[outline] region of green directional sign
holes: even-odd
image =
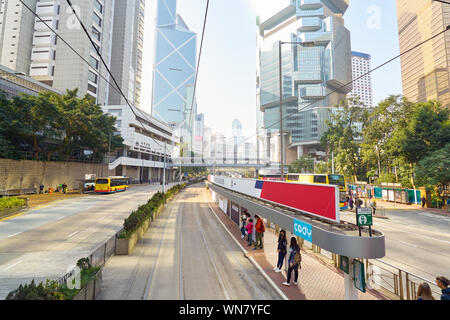
[[[372,212],[372,208],[357,208],[357,225],[360,226],[371,226],[373,225]]]

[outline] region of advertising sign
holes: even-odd
[[[353,260],[353,266],[354,284],[355,288],[359,290],[364,293],[366,292],[365,274],[364,269],[364,264],[358,260]]]
[[[347,274],[349,274],[349,258],[345,256],[338,256],[340,257],[340,261],[339,266],[340,264],[340,269]]]
[[[294,222],[294,234],[305,240],[309,242],[312,242],[312,226],[309,224],[295,219]]]

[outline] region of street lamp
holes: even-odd
[[[282,45],[289,44],[300,45],[304,47],[314,47],[316,42],[287,42],[279,41],[279,76],[280,98],[280,154],[281,174],[281,178],[284,182],[284,162],[285,164],[284,153],[283,124],[283,89],[282,66]]]

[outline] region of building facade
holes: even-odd
[[[450,75],[449,71],[450,51],[450,33],[446,32],[440,36],[405,54],[401,58],[402,79],[404,96],[413,102],[423,102],[429,100],[439,100],[444,107],[450,108]],[[444,30],[450,23],[450,5],[430,0],[397,0],[397,9],[399,33],[400,52],[404,52],[422,42]]]
[[[33,29],[35,22],[35,17],[19,0],[2,0],[0,3],[0,64],[16,72],[20,72],[28,75],[31,61],[31,52],[33,41]],[[32,10],[36,9],[37,0],[26,0],[25,2]]]
[[[353,84],[353,88],[348,96],[357,98],[365,107],[369,108],[373,108],[373,96],[372,81],[371,74],[364,76],[363,75],[367,74],[371,69],[371,56],[368,54],[357,52],[352,51],[352,66]]]
[[[118,82],[128,101],[137,107],[140,107],[141,98],[142,67],[145,13],[145,0],[129,0],[127,1],[115,1],[114,22],[112,42],[111,63],[111,71],[114,77]],[[109,104],[115,105],[126,104],[125,98],[121,96],[119,92],[111,88],[109,89]]]
[[[49,25],[61,35],[90,65],[88,65],[64,43],[58,39],[52,31],[42,22],[36,18],[34,23],[33,44],[31,56],[30,76],[60,91],[78,88],[78,94],[82,96],[88,94],[96,98],[97,104],[107,105],[110,88],[106,81],[99,76],[100,73],[110,82],[109,74],[101,61],[99,56],[81,27],[67,2],[60,0],[39,0],[36,5],[36,13]],[[87,29],[91,31],[91,35],[95,44],[107,65],[111,63],[112,38],[114,11],[114,0],[79,0],[74,3],[74,7]]]
[[[155,60],[153,74],[153,82],[152,115],[157,119],[165,122],[174,127],[184,125],[188,122],[187,126],[190,131],[192,137],[193,123],[195,122],[196,114],[195,98],[193,98],[193,86],[195,82],[196,68],[196,51],[197,35],[191,31],[181,16],[177,14],[177,0],[158,0],[156,34]]]
[[[316,157],[322,157],[326,155],[320,148],[320,138],[326,130],[326,121],[330,119],[331,111],[352,89],[348,83],[352,81],[350,32],[345,28],[343,16],[348,7],[348,0],[291,0],[290,5],[267,20],[260,23],[259,57],[260,65],[258,79],[261,112],[264,112],[264,125],[267,135],[270,159],[280,158],[272,147],[276,145],[273,139],[280,139],[279,131],[280,127],[279,48],[279,41],[290,42],[282,45],[282,69],[284,134],[287,141],[285,152],[286,158],[294,160],[304,154],[310,154]]]
[[[167,164],[172,162],[172,155],[178,156],[179,152],[179,138],[170,126],[157,120],[149,114],[138,108],[133,107],[134,114],[128,105],[108,105],[102,106],[103,112],[115,116],[117,120],[116,124],[117,132],[124,140],[124,148],[118,152],[115,156],[109,159],[109,165],[110,175],[122,176],[126,176],[136,181],[145,182],[157,182],[162,181],[164,166],[164,157]],[[175,169],[166,169],[166,181],[170,181],[174,179]]]

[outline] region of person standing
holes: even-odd
[[[67,186],[64,182],[62,186],[63,192],[65,195],[67,192]]]
[[[246,232],[246,228],[247,216],[245,212],[243,215],[242,213],[241,219],[241,223],[242,223],[241,227],[240,231],[241,229],[241,234],[242,234],[241,238],[245,238]]]
[[[421,284],[420,284],[418,288],[417,295],[417,300],[434,300],[434,298],[433,298],[430,286],[426,283],[425,282]]]
[[[376,206],[377,208],[376,200],[375,200],[371,203],[371,207],[373,208],[373,215],[377,214],[376,213]]]
[[[285,257],[287,253],[287,243],[286,234],[285,230],[281,230],[279,235],[278,242],[278,249],[277,247],[278,255],[278,260],[277,265],[274,269],[275,272],[282,272],[281,268],[282,268]]]
[[[425,196],[422,196],[421,198],[422,208],[425,208],[426,200]]]
[[[293,284],[298,286],[298,272],[299,266],[301,270],[301,256],[300,249],[298,245],[295,237],[291,237],[290,248],[288,254],[289,258],[288,259],[288,264],[289,266],[287,274],[287,281],[283,283],[283,285],[288,286],[290,286],[290,282],[292,271],[294,271],[295,276]]]
[[[349,200],[350,211],[351,210],[353,210],[354,201],[352,195]]]
[[[265,229],[263,221],[259,216],[255,215],[256,222],[255,229],[256,233],[255,234],[256,239],[255,243],[255,247],[254,250],[263,249],[263,235],[265,231]]]
[[[40,194],[44,194],[44,186],[42,183],[40,186]]]
[[[246,224],[246,228],[248,236],[248,246],[251,246],[253,241],[253,237],[252,235],[254,226],[253,225],[253,220],[254,219],[250,218],[247,225]]]
[[[443,276],[438,276],[436,279],[436,283],[438,286],[442,291],[441,300],[450,300],[450,288],[448,287],[450,283],[449,279]]]

